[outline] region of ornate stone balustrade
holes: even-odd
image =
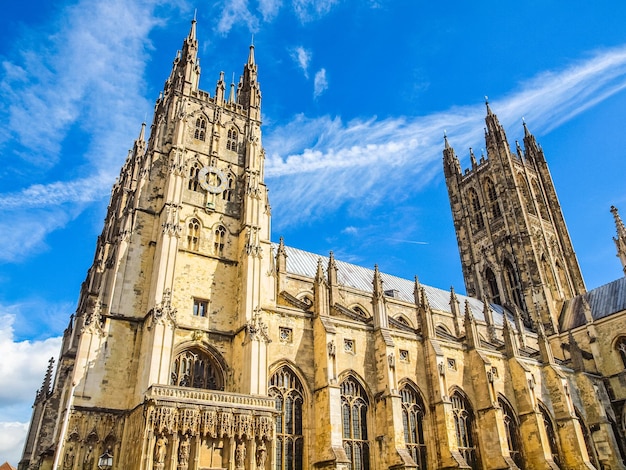
[[[267,397],[253,396],[228,392],[209,390],[204,390],[185,387],[157,385],[153,385],[148,390],[146,394],[146,398],[156,400],[160,402],[174,402],[180,405],[186,403],[201,405],[234,408],[249,410],[253,410],[274,412],[275,408],[274,399]]]

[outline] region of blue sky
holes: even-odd
[[[513,4],[501,1],[335,0],[231,0],[216,2],[129,0],[76,0],[72,2],[34,0],[6,4],[0,19],[0,352],[0,382],[13,384],[0,390],[0,459],[17,463],[34,394],[41,382],[48,357],[58,355],[59,336],[72,313],[102,225],[111,186],[144,118],[150,121],[152,108],[197,7],[203,89],[213,94],[220,70],[238,79],[253,35],[263,98],[263,140],[267,152],[266,175],[272,205],[273,239],[283,235],[287,244],[321,254],[332,250],[341,259],[409,278],[418,275],[423,283],[464,292],[458,253],[441,165],[442,137],[444,129],[466,168],[469,148],[483,149],[484,95],[504,125],[511,145],[522,136],[522,116],[543,145],[588,289],[620,277],[621,271],[612,240],[616,230],[608,207],[615,204],[626,216],[626,90],[626,3],[617,1],[606,2],[531,0]]]

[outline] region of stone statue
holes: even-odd
[[[264,469],[267,456],[267,450],[263,441],[257,449],[256,458],[256,464],[258,469]]]
[[[70,446],[66,451],[63,463],[63,468],[66,470],[72,469],[74,465],[75,455],[74,456],[74,451],[72,446]]]
[[[93,447],[90,445],[87,450],[84,457],[83,462],[83,470],[92,470],[93,468],[94,460],[93,451]]]
[[[155,463],[160,464],[164,464],[167,451],[167,447],[168,439],[162,434],[157,440],[155,446]]]
[[[190,451],[190,447],[189,436],[186,434],[179,444],[178,463],[180,467],[187,467],[188,465]]]
[[[243,469],[244,467],[245,460],[246,454],[246,449],[245,445],[243,441],[241,441],[237,444],[235,452],[235,465],[237,469]]]

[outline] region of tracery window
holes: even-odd
[[[195,125],[194,138],[203,141],[205,140],[206,136],[207,121],[202,117],[197,117]]]
[[[556,465],[560,467],[560,463],[559,450],[558,443],[552,419],[548,411],[541,403],[539,407],[543,418],[544,424],[553,461]]]
[[[189,176],[188,185],[188,189],[194,191],[200,191],[199,179],[198,177],[200,169],[200,166],[198,162],[194,162],[190,169]]]
[[[599,464],[596,452],[594,443],[589,431],[578,409],[575,409],[575,413],[580,425],[589,459],[593,466],[598,469],[602,467]]]
[[[505,426],[506,437],[510,456],[515,463],[520,469],[524,469],[523,458],[521,450],[522,447],[519,432],[519,427],[518,420],[512,408],[506,401],[501,398],[498,398],[498,402],[503,414],[503,418]]]
[[[225,227],[220,225],[215,229],[214,236],[214,254],[218,256],[223,256],[224,244],[225,237],[226,231]]]
[[[197,251],[199,248],[200,228],[200,224],[198,220],[192,217],[188,224],[187,245],[187,249]]]
[[[620,337],[616,343],[616,349],[620,355],[624,368],[626,368],[626,337]]]
[[[505,260],[504,265],[504,270],[512,298],[513,302],[521,309],[523,309],[522,293],[521,288],[518,277],[510,261]]]
[[[426,450],[423,427],[424,411],[424,406],[420,396],[416,389],[409,384],[405,384],[400,391],[402,402],[403,423],[405,444],[419,470],[423,470],[427,469]]]
[[[476,453],[476,446],[474,442],[474,415],[468,402],[457,390],[451,397],[455,426],[458,450],[470,467],[475,470],[479,468],[479,465]]]
[[[487,268],[485,275],[491,296],[492,303],[500,305],[501,303],[500,293],[498,288],[497,281],[495,275],[491,269],[492,268]]]
[[[484,228],[484,222],[483,217],[481,211],[480,203],[476,192],[472,187],[468,191],[468,198],[472,214],[471,219],[475,226],[478,231]]]
[[[269,395],[274,398],[278,414],[276,418],[276,463],[275,470],[301,470],[303,466],[303,451],[304,447],[303,426],[303,412],[304,398],[303,387],[300,381],[291,369],[287,366],[283,366],[271,376],[269,383]]]
[[[488,178],[486,181],[486,189],[488,200],[489,200],[490,208],[493,218],[497,218],[502,215],[501,211],[500,206],[497,199],[497,192],[494,184],[492,180]]]
[[[351,470],[369,470],[369,446],[367,428],[367,417],[369,404],[366,393],[361,385],[353,377],[348,377],[341,384],[341,393],[343,446],[350,463],[348,468]]]
[[[227,150],[237,151],[238,144],[237,146],[238,133],[237,130],[233,127],[228,130],[227,135],[227,142],[226,146]]]
[[[173,364],[171,375],[171,385],[214,390],[223,390],[223,378],[220,367],[218,366],[213,357],[206,352],[198,348],[192,348],[181,352],[176,357]]]

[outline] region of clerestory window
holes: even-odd
[[[362,386],[352,377],[348,377],[341,384],[341,394],[343,447],[349,461],[348,470],[369,470],[370,466],[368,434],[367,429],[367,419],[369,403],[365,392]]]

